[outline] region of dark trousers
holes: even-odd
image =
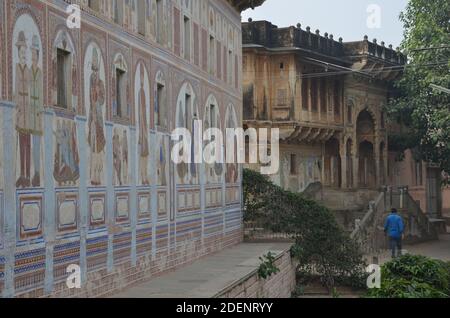
[[[392,258],[400,257],[402,254],[402,239],[401,237],[397,238],[393,237],[390,237],[390,248],[392,252]]]

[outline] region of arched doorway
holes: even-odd
[[[325,167],[324,165],[325,173],[325,177],[324,184],[328,186],[335,187],[341,187],[341,181],[342,177],[341,172],[341,160],[339,148],[339,142],[335,137],[326,142],[325,147]]]
[[[359,114],[357,121],[357,135],[358,145],[359,167],[358,171],[359,179],[359,187],[366,188],[376,188],[376,166],[374,142],[375,138],[375,123],[371,114],[366,109]]]

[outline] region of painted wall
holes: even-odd
[[[0,295],[5,296],[97,296],[142,280],[146,276],[179,266],[198,257],[242,240],[240,166],[174,165],[170,159],[170,132],[177,127],[192,129],[193,120],[207,118],[212,104],[215,111],[212,124],[219,128],[241,126],[242,106],[240,83],[241,30],[239,13],[224,0],[184,1],[164,0],[159,17],[155,0],[147,1],[144,35],[139,33],[137,1],[125,1],[120,13],[123,23],[115,23],[115,1],[101,1],[98,13],[87,7],[87,0],[74,1],[83,7],[81,29],[67,29],[65,6],[61,1],[12,0],[0,2],[0,40],[5,44],[0,49],[0,254]],[[72,263],[81,267],[83,289],[69,291],[65,285],[66,269]],[[65,66],[65,105],[61,108],[61,81],[58,77],[58,53],[62,50],[68,55]]]

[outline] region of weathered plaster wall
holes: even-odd
[[[81,29],[67,29],[64,1],[2,0],[0,4],[0,41],[5,44],[0,49],[0,220],[0,295],[5,296],[97,296],[142,280],[146,274],[155,275],[242,240],[240,168],[235,166],[175,166],[170,159],[170,131],[183,125],[206,115],[211,104],[215,105],[217,127],[242,124],[240,14],[224,0],[187,1],[164,1],[159,16],[155,1],[149,1],[145,17],[145,35],[138,33],[138,2],[128,0],[122,9],[123,24],[114,23],[114,1],[100,1],[99,12],[88,8],[86,0],[74,1],[83,7]],[[58,48],[68,53],[66,72],[66,107],[61,107],[57,92],[61,86],[57,76]],[[68,290],[65,284],[69,264],[80,265],[83,285],[81,290]],[[190,106],[183,102],[187,92],[190,96]],[[191,33],[185,32],[184,24],[187,19]]]

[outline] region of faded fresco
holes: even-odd
[[[189,83],[185,83],[180,90],[177,100],[176,119],[176,128],[185,128],[191,133],[191,150],[189,152],[191,156],[190,163],[181,163],[176,165],[177,177],[177,184],[198,184],[199,180],[198,172],[198,168],[193,159],[194,153],[192,150],[196,148],[195,141],[197,138],[194,134],[194,121],[199,119],[199,113],[198,109],[197,98],[193,89]]]
[[[240,241],[242,230],[238,166],[185,163],[176,166],[171,159],[171,131],[178,127],[187,128],[192,135],[191,161],[194,147],[201,146],[193,129],[195,120],[205,119],[206,127],[236,126],[237,115],[225,115],[225,100],[234,102],[238,114],[240,110],[240,92],[230,84],[224,74],[231,60],[225,58],[229,45],[225,31],[229,26],[239,31],[239,15],[224,1],[185,1],[167,0],[79,1],[84,18],[80,29],[69,29],[65,26],[67,1],[18,0],[0,1],[0,41],[7,44],[0,47],[0,200],[0,297],[29,296],[76,296],[86,292],[93,296],[123,285],[127,273],[160,273],[175,264],[179,265]],[[65,283],[68,265],[77,264],[89,284],[83,284],[81,290],[67,290]],[[190,44],[191,59],[176,57],[174,41],[179,41],[178,48],[183,53]],[[214,56],[215,74],[207,74],[210,56]],[[191,37],[186,39],[183,30],[184,19],[189,23]],[[217,46],[210,52],[209,35],[213,36]],[[212,24],[208,16],[212,6],[215,13]],[[113,279],[103,286],[104,275]],[[181,28],[175,37],[174,28]],[[230,184],[225,185],[225,175]]]
[[[170,162],[170,158],[168,152],[168,141],[169,143],[168,137],[162,134],[157,135],[158,140],[157,157],[157,182],[158,186],[167,186],[168,172],[168,165]]]
[[[87,137],[89,149],[90,183],[93,186],[99,186],[105,184],[105,173],[103,164],[105,156],[105,148],[106,144],[105,135],[105,128],[104,124],[106,111],[105,80],[105,68],[102,55],[100,49],[95,43],[91,43],[86,50],[84,62],[84,75],[85,79],[84,84],[86,112],[88,114]]]
[[[230,184],[234,184],[238,182],[239,178],[239,169],[237,152],[238,152],[237,144],[237,139],[235,136],[234,141],[234,158],[233,163],[226,163],[226,170],[225,177],[226,183]],[[225,124],[225,129],[234,129],[239,127],[237,118],[234,106],[231,104],[229,104],[226,111]],[[227,158],[226,155],[223,157]]]
[[[129,184],[129,171],[130,167],[129,162],[129,135],[128,128],[124,127],[120,127],[116,126],[113,132],[113,153],[114,185],[119,186],[125,185]]]
[[[204,123],[204,129],[206,130],[214,128],[221,129],[221,123],[220,112],[216,98],[212,95],[210,95],[207,100],[205,107],[204,118],[203,125]],[[206,169],[206,177],[207,183],[215,184],[220,182],[222,176],[223,170],[223,163],[217,162],[213,164],[205,163]],[[216,147],[214,147],[210,154],[212,158],[220,158],[223,154],[223,149]],[[205,147],[210,143],[217,145],[217,140],[218,136],[212,135],[210,142],[205,142]]]
[[[137,134],[138,134],[137,141],[138,139],[137,145],[139,162],[138,169],[138,184],[143,185],[150,185],[150,160],[149,162],[150,154],[149,136],[150,128],[150,96],[149,91],[150,85],[147,70],[143,63],[139,63],[136,70],[135,77],[135,95],[136,107],[135,112],[137,116],[136,118]]]
[[[14,45],[12,52],[13,60],[13,89],[14,101],[16,105],[16,114],[15,123],[16,127],[18,148],[17,155],[18,160],[17,164],[16,173],[17,178],[16,185],[17,188],[34,188],[42,186],[41,182],[43,169],[42,164],[42,150],[41,146],[43,133],[43,124],[44,94],[42,45],[39,30],[32,17],[28,14],[24,14],[17,19],[12,38]]]
[[[56,122],[56,129],[54,133],[56,146],[55,151],[54,166],[53,175],[58,186],[76,186],[80,176],[78,144],[77,137],[76,124],[73,120],[57,119]]]

